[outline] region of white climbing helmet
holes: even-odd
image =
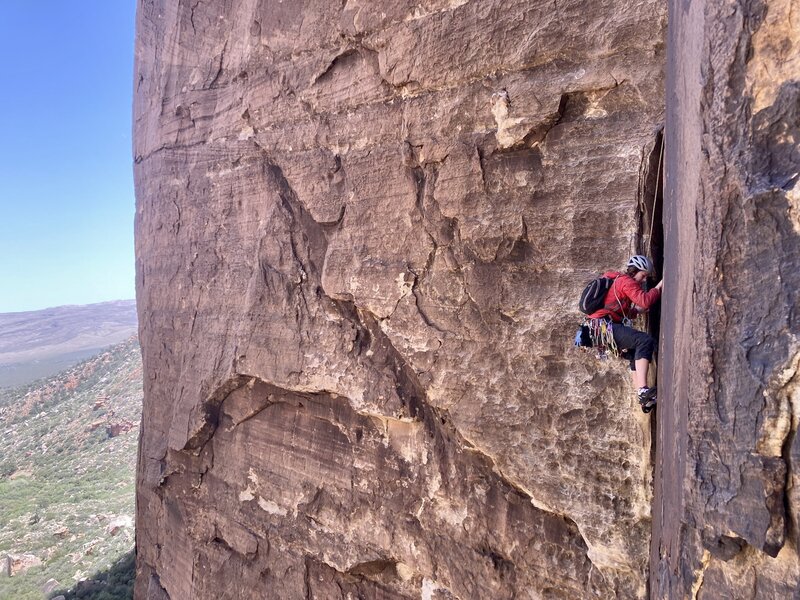
[[[650,274],[654,274],[654,268],[652,263],[646,256],[640,255],[633,255],[629,260],[626,267],[633,267],[640,271],[645,271]]]

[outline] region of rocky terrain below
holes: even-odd
[[[0,598],[40,600],[44,591],[54,592],[81,584],[85,589],[97,573],[112,567],[132,550],[134,541],[134,477],[142,395],[141,359],[137,340],[132,338],[53,377],[25,387],[0,391],[0,563]]]

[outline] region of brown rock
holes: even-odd
[[[71,531],[67,527],[62,525],[57,528],[53,533],[54,536],[63,539],[70,535]]]
[[[94,555],[96,546],[104,541],[101,537],[82,544],[82,550],[85,555]],[[75,580],[80,580],[80,577],[78,577],[78,572],[76,572]]]
[[[102,418],[92,422],[86,427],[86,431],[90,432],[94,431],[99,428],[106,425],[106,419]]]
[[[585,279],[599,269],[621,264],[632,247],[644,245],[637,205],[646,205],[663,108],[662,81],[664,9],[660,3],[562,1],[371,3],[352,0],[343,4],[264,2],[140,3],[138,17],[135,125],[137,204],[137,284],[146,388],[138,480],[137,597],[216,597],[223,584],[233,597],[370,597],[424,598],[643,597],[646,591],[651,502],[649,420],[638,411],[624,367],[569,353],[577,297]]]
[[[62,585],[56,579],[50,578],[45,583],[41,588],[42,592],[47,596],[58,589]],[[55,600],[58,598],[64,598],[63,594],[62,596],[57,596],[51,599]]]
[[[17,555],[9,554],[5,558],[5,564],[4,571],[9,577],[24,573],[34,567],[41,566],[42,562],[40,558],[32,554],[21,554]]]
[[[109,438],[113,438],[118,436],[123,433],[130,431],[135,428],[135,424],[129,421],[125,420],[111,422],[106,425],[106,431]]]
[[[740,598],[796,598],[800,587],[800,568],[797,553],[798,416],[800,412],[798,295],[800,291],[800,220],[798,216],[798,140],[800,136],[800,6],[796,0],[705,2],[672,3],[669,75],[671,93],[668,97],[667,176],[665,225],[668,246],[663,350],[660,379],[663,396],[659,424],[651,584],[655,597]]]
[[[117,535],[121,529],[133,527],[133,520],[130,516],[122,515],[111,519],[105,529],[106,534],[113,536]]]

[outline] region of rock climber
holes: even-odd
[[[644,292],[644,286],[648,276],[655,276],[654,264],[644,255],[634,255],[629,259],[625,272],[606,272],[602,276],[614,280],[603,299],[603,307],[589,315],[587,319],[594,345],[608,350],[630,360],[633,381],[641,408],[645,413],[650,412],[656,403],[657,390],[647,386],[648,371],[656,346],[656,342],[653,337],[632,327],[632,320],[639,314],[648,310],[660,299],[663,281],[659,281],[653,289]]]

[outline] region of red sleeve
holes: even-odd
[[[661,288],[654,288],[647,292],[643,291],[638,283],[632,277],[626,276],[618,279],[617,285],[621,294],[625,296],[635,304],[644,309],[648,309],[660,298],[661,292]]]

